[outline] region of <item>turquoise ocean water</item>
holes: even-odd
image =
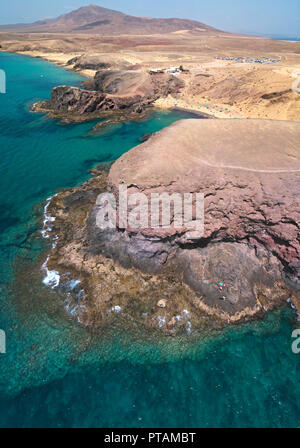
[[[275,40],[291,41],[300,41],[300,38],[298,37],[274,37]]]
[[[62,125],[39,114],[29,113],[29,107],[32,102],[48,97],[52,88],[60,84],[79,84],[82,78],[78,75],[37,59],[2,53],[0,57],[0,66],[7,74],[7,93],[0,96],[0,326],[7,334],[7,353],[0,355],[0,427],[269,427],[300,427],[300,355],[293,354],[291,348],[291,333],[296,326],[294,313],[288,308],[269,315],[264,321],[230,329],[210,336],[203,342],[195,337],[179,339],[154,338],[139,332],[126,335],[117,324],[104,334],[90,331],[81,327],[67,315],[59,298],[42,285],[39,267],[46,256],[47,244],[38,236],[42,221],[42,213],[47,197],[63,188],[77,185],[88,177],[87,171],[98,163],[113,160],[139,143],[139,138],[147,133],[156,131],[185,116],[177,113],[155,113],[148,121],[117,125],[104,134],[96,136],[89,133],[94,123]]]

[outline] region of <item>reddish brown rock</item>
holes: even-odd
[[[154,135],[146,142],[123,155],[110,169],[107,181],[97,176],[77,189],[56,196],[49,207],[52,216],[56,216],[53,232],[59,238],[48,263],[48,267],[62,273],[72,273],[73,278],[81,280],[80,287],[84,292],[84,298],[80,303],[86,316],[79,318],[88,324],[103,322],[116,306],[148,327],[159,329],[173,335],[183,330],[189,334],[204,324],[215,326],[240,322],[259,317],[289,301],[299,310],[299,289],[300,267],[299,261],[300,159],[298,148],[300,128],[297,123],[250,120],[184,120]],[[130,193],[143,192],[148,196],[154,192],[203,192],[205,197],[205,226],[203,237],[190,240],[185,229],[101,229],[95,224],[101,206],[95,198],[107,189],[118,194],[119,184],[126,184]],[[79,308],[76,295],[72,306]],[[157,306],[166,303],[165,309]]]
[[[117,194],[119,184],[130,185],[129,192],[141,191],[149,196],[150,192],[202,192],[205,197],[205,225],[203,239],[196,241],[189,241],[186,237],[186,232],[179,232],[174,229],[143,229],[133,238],[141,240],[152,241],[152,246],[160,244],[167,238],[172,247],[188,244],[190,248],[223,242],[241,242],[253,247],[265,249],[280,261],[288,279],[294,287],[300,288],[300,154],[299,150],[300,134],[300,127],[299,123],[265,120],[186,120],[176,123],[151,137],[147,142],[133,149],[122,157],[112,166],[108,181],[111,189]],[[165,253],[170,254],[170,247]]]
[[[124,110],[140,112],[146,107],[162,96],[166,96],[171,93],[177,93],[183,86],[183,82],[173,76],[164,73],[153,75],[140,71],[102,70],[96,73],[93,85],[94,90],[89,90],[68,86],[59,86],[53,89],[49,100],[41,103],[36,108],[61,114],[67,114],[76,116],[93,114],[103,111],[120,111]]]

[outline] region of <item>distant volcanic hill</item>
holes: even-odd
[[[5,25],[0,27],[1,30],[7,29],[28,32],[71,33],[102,34],[112,35],[115,34],[164,34],[184,30],[196,31],[217,32],[217,30],[211,27],[197,21],[173,18],[167,19],[136,17],[124,14],[120,12],[108,9],[94,5],[90,5],[60,16],[58,18],[41,20],[30,24]]]

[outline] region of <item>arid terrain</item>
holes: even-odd
[[[232,34],[220,31],[195,21],[175,19],[159,19],[133,18],[116,12],[90,6],[49,21],[41,21],[31,25],[0,27],[0,39],[1,51],[15,52],[45,59],[81,72],[92,78],[99,69],[119,69],[147,71],[152,68],[157,69],[165,69],[182,66],[186,71],[176,74],[184,83],[184,88],[178,93],[159,98],[154,105],[165,108],[177,107],[205,112],[221,118],[264,118],[300,121],[300,95],[292,90],[292,85],[299,76],[300,66],[300,42],[286,42],[263,38]],[[264,63],[254,62],[247,58],[270,58],[273,62]],[[244,63],[239,58],[246,58]],[[117,28],[119,34],[113,31]]]
[[[56,242],[47,263],[54,277],[48,276],[51,288],[59,285],[63,289],[76,279],[78,288],[69,295],[69,306],[74,309],[79,320],[87,325],[100,325],[106,321],[112,310],[129,313],[135,321],[143,322],[147,328],[159,327],[172,336],[187,326],[204,330],[211,326],[215,328],[264,316],[266,312],[284,305],[289,300],[300,314],[299,290],[300,286],[299,253],[299,154],[297,146],[300,135],[299,123],[268,120],[207,120],[191,119],[180,121],[152,136],[149,140],[126,153],[113,164],[108,174],[100,170],[93,170],[93,177],[79,187],[63,191],[52,199],[47,210],[51,217],[45,228],[49,235],[56,235]],[[188,227],[182,226],[133,228],[126,224],[126,228],[99,228],[97,218],[104,205],[96,199],[101,192],[110,191],[117,197],[120,185],[128,185],[128,196],[141,192],[149,198],[154,193],[182,194],[186,192],[203,193],[205,214],[204,233],[201,238],[190,239]],[[147,222],[153,219],[153,210],[147,207]],[[174,208],[171,222],[176,221]],[[78,306],[78,293],[83,297]]]
[[[114,163],[108,174],[100,168],[95,170],[91,179],[78,188],[67,190],[53,197],[46,207],[51,216],[45,216],[43,233],[56,232],[52,250],[42,268],[46,273],[46,286],[64,288],[74,280],[80,291],[70,291],[70,306],[82,324],[97,325],[114,311],[134,309],[132,318],[145,322],[146,327],[164,327],[169,335],[177,333],[178,322],[183,322],[186,330],[199,326],[209,315],[216,327],[262,316],[268,311],[279,307],[288,300],[293,302],[300,316],[299,293],[300,278],[299,261],[299,144],[300,98],[296,82],[300,75],[300,42],[286,42],[222,32],[199,22],[176,19],[155,19],[135,18],[101,8],[90,6],[51,20],[0,29],[1,51],[13,52],[42,58],[86,75],[87,79],[81,87],[60,85],[53,89],[49,99],[35,104],[31,110],[47,113],[68,123],[107,117],[94,127],[142,118],[153,107],[189,110],[212,120],[183,120],[156,134],[148,136],[143,144],[131,150]],[[149,230],[134,232],[130,226],[104,231],[96,225],[99,207],[94,205],[98,194],[110,190],[118,197],[117,186],[130,184],[132,192],[183,192],[203,193],[205,197],[205,233],[191,243],[184,228],[163,233]]]

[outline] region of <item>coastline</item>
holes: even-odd
[[[98,254],[96,257],[78,243],[78,238],[86,240],[86,224],[93,206],[92,197],[107,189],[107,169],[100,166],[93,170],[93,175],[79,186],[64,190],[50,199],[47,209],[53,217],[49,229],[47,218],[44,213],[43,230],[47,232],[44,237],[50,238],[51,246],[42,269],[46,274],[42,282],[53,290],[60,286],[62,291],[67,291],[69,313],[76,318],[79,324],[91,328],[105,328],[110,325],[112,316],[117,313],[142,327],[146,333],[150,330],[159,331],[163,337],[200,335],[203,339],[212,331],[223,331],[228,327],[262,320],[266,314],[264,306],[271,312],[286,306],[285,298],[276,299],[273,304],[260,294],[255,303],[233,314],[213,304],[209,304],[198,297],[194,290],[184,282],[179,274],[169,273],[150,274],[134,267],[125,267],[109,258]],[[78,218],[76,211],[76,201],[79,193],[82,199],[81,213]],[[134,303],[131,303],[133,289],[136,295]],[[297,300],[292,296],[292,302],[296,307]],[[95,280],[99,283],[95,289]],[[65,280],[60,285],[60,278]],[[99,294],[104,297],[99,300]]]
[[[74,69],[74,65],[68,65],[67,62],[74,57],[82,55],[79,53],[72,52],[68,53],[45,53],[37,51],[6,51],[0,48],[0,53],[8,53],[26,56],[37,59],[43,59],[44,61],[52,63],[67,70],[72,71],[90,79],[94,79],[93,78],[97,70],[92,70],[84,69],[80,70]]]
[[[274,67],[251,67],[244,63],[245,78],[241,78],[241,64],[231,64],[221,67],[214,61],[190,68],[190,73],[178,76],[186,85],[183,92],[175,95],[170,94],[166,97],[162,97],[154,102],[153,106],[160,109],[169,110],[176,108],[187,113],[191,112],[216,118],[237,119],[245,118],[300,121],[300,104],[297,96],[291,89],[293,69],[297,69],[298,65],[285,64]],[[75,69],[73,64],[67,64],[72,59],[82,56],[82,52],[71,52],[67,53],[57,52],[44,52],[36,50],[24,51],[8,51],[0,48],[0,52],[4,52],[26,56],[33,58],[39,58],[85,77],[87,81],[93,79],[98,70],[82,69]],[[242,83],[247,79],[258,84],[259,89],[251,95],[246,94],[251,86]],[[193,84],[198,82],[198,76],[202,76],[203,87],[198,91]],[[147,72],[149,66],[145,64],[139,66],[138,70]],[[235,101],[228,101],[228,94],[238,95]],[[268,75],[274,75],[274,82],[270,84]],[[278,83],[283,83],[280,88]],[[210,83],[209,78],[214,82]],[[275,76],[278,81],[275,82]]]
[[[218,117],[214,117],[206,112],[210,110],[208,105],[200,107],[197,109],[194,104],[183,99],[175,99],[169,95],[167,98],[161,98],[154,103],[154,106],[160,106],[161,109],[165,109],[180,112],[184,112],[190,114],[194,116],[205,118],[238,118],[236,117],[232,117],[228,110],[224,111],[219,111]],[[224,320],[232,323],[233,322],[241,320],[246,317],[249,318],[253,312],[254,315],[260,310],[258,309],[253,310],[255,311],[251,311],[244,316],[243,314],[238,314],[233,317],[225,314],[224,316],[219,315],[218,319]],[[51,271],[55,273],[58,272],[56,265]],[[31,55],[30,57],[45,59],[40,56]],[[56,64],[64,68],[62,61],[60,63],[56,62]],[[172,107],[171,103],[174,101],[175,103]],[[189,104],[192,107],[188,107]],[[71,121],[68,118],[67,121]],[[52,61],[47,61],[52,63]],[[73,68],[68,68],[71,70]],[[180,107],[183,105],[185,107]],[[47,112],[46,110],[42,112]],[[102,126],[102,122],[100,125]]]
[[[176,338],[158,328],[166,309],[157,307],[158,297],[153,302],[157,327],[146,330],[125,315],[125,299],[119,294],[111,305],[106,326],[95,329],[85,328],[84,321],[76,323],[77,300],[82,297],[75,270],[69,269],[71,262],[80,261],[75,246],[72,260],[65,251],[65,259],[68,269],[58,268],[61,273],[72,271],[68,285],[75,300],[66,300],[42,282],[42,278],[57,266],[58,259],[53,258],[54,252],[65,245],[63,239],[56,243],[46,272],[38,271],[55,241],[56,229],[68,234],[67,221],[74,225],[72,209],[77,220],[83,222],[85,208],[81,206],[82,184],[87,181],[96,183],[95,187],[100,188],[96,176],[90,177],[85,174],[103,155],[107,158],[114,156],[117,146],[126,151],[138,144],[139,136],[153,130],[145,124],[136,131],[136,125],[124,126],[116,141],[110,136],[100,139],[86,137],[85,130],[89,126],[57,126],[53,120],[42,120],[32,115],[29,124],[17,114],[13,123],[20,122],[19,134],[11,127],[11,137],[15,137],[15,148],[20,152],[20,159],[13,159],[3,145],[4,177],[8,179],[4,189],[2,202],[10,204],[9,188],[19,193],[11,208],[14,215],[25,221],[21,213],[30,212],[28,198],[35,204],[39,204],[37,220],[32,227],[47,231],[49,225],[53,239],[42,240],[43,251],[37,264],[34,255],[35,245],[27,244],[30,252],[23,252],[34,261],[26,267],[26,257],[20,259],[21,268],[15,288],[18,294],[2,304],[2,317],[7,318],[10,352],[1,365],[2,391],[12,396],[2,401],[1,426],[23,425],[59,426],[102,426],[104,421],[110,426],[140,426],[163,425],[174,427],[181,425],[204,426],[297,426],[299,387],[296,375],[287,375],[294,370],[297,358],[291,349],[291,334],[297,324],[295,311],[284,302],[283,307],[258,318],[246,318],[242,324],[234,322],[227,326],[226,316],[207,332],[210,322],[216,322],[216,316],[206,317],[207,309],[196,310],[202,323],[200,334],[196,333],[196,321],[191,334],[187,334],[193,321],[181,312],[187,308],[181,301],[179,312],[181,331]],[[15,81],[21,88],[12,91],[18,103],[28,85],[35,94],[36,84],[46,86],[40,97],[47,96],[47,83],[31,74],[31,83],[24,82],[22,72],[30,61],[20,57],[21,76]],[[103,277],[102,285],[110,281],[117,288],[114,278],[118,273],[114,267],[100,264],[96,268]],[[59,201],[69,196],[73,185],[73,201],[66,202],[66,213],[58,214],[57,220],[53,222],[55,207],[59,213]],[[139,277],[134,270],[130,278],[122,270],[124,284],[135,286]],[[18,183],[18,167],[35,186]],[[42,211],[45,199],[58,192],[43,212],[51,221],[43,223]],[[8,305],[16,306],[18,320],[12,321],[7,309]],[[62,65],[55,64],[69,71],[69,77],[78,72]],[[143,288],[150,277],[140,276]],[[170,303],[177,292],[176,286],[170,293]],[[15,109],[8,104],[2,110],[4,118],[5,111]],[[18,107],[18,114],[27,114],[27,109]],[[9,183],[9,178],[17,180],[13,189]],[[8,264],[8,258],[3,250],[3,263]],[[158,287],[155,277],[150,288]],[[86,269],[95,267],[86,260]],[[83,202],[91,200],[87,191]],[[123,398],[118,405],[117,398],[121,392]],[[82,281],[86,282],[86,274],[82,271]],[[240,179],[242,183],[247,173],[243,172]],[[48,80],[56,82],[54,73]],[[135,290],[131,289],[130,298],[134,297]],[[31,64],[48,65],[38,61]],[[154,404],[144,407],[144,402]],[[58,278],[52,275],[53,283]],[[191,114],[199,113],[190,109]],[[124,307],[119,314],[119,306]]]
[[[72,272],[73,278],[80,280],[86,298],[82,303],[80,321],[89,326],[106,322],[112,310],[128,313],[134,321],[145,322],[146,327],[163,329],[166,335],[173,336],[183,329],[177,327],[177,321],[186,323],[185,330],[197,329],[204,318],[208,325],[232,325],[262,318],[268,313],[289,303],[299,311],[299,299],[293,289],[283,281],[284,264],[279,261],[287,257],[268,224],[270,220],[275,221],[271,200],[268,209],[264,211],[266,218],[256,220],[255,229],[251,218],[260,208],[260,202],[255,193],[262,180],[261,171],[264,179],[263,189],[274,190],[274,202],[279,194],[274,186],[277,172],[271,167],[277,162],[279,167],[283,166],[286,156],[281,152],[282,145],[276,132],[280,135],[285,131],[292,149],[298,130],[296,124],[281,123],[281,130],[276,131],[277,124],[267,120],[259,124],[249,120],[238,121],[214,120],[188,120],[177,123],[126,153],[113,164],[108,175],[101,173],[101,169],[93,171],[93,177],[75,189],[66,190],[50,202],[51,216],[56,217],[53,230],[60,240],[50,254],[49,263],[51,272]],[[198,175],[200,184],[186,185],[189,191],[208,191],[205,209],[217,210],[218,206],[221,214],[227,214],[226,209],[220,205],[226,196],[230,197],[233,184],[240,195],[239,204],[236,198],[236,218],[232,218],[227,230],[222,221],[212,230],[210,222],[217,224],[215,217],[207,212],[206,233],[206,244],[201,250],[196,246],[189,245],[189,252],[184,249],[183,233],[169,235],[153,233],[148,229],[143,236],[128,232],[123,239],[123,233],[117,230],[107,233],[97,230],[95,223],[97,194],[101,191],[115,191],[120,184],[131,185],[147,194],[156,191],[164,191],[165,183],[178,192],[186,180],[183,175],[187,171],[195,183]],[[215,160],[221,160],[224,154],[216,149],[222,146],[213,144],[218,128],[224,141],[230,135],[231,143],[227,149],[238,146],[239,150],[231,155],[232,165],[214,164],[209,171],[207,160],[215,152]],[[265,146],[266,160],[257,161],[251,158],[252,145],[257,132],[268,141],[268,150]],[[218,179],[226,177],[221,171],[215,179],[217,169],[230,174],[230,183],[221,187],[220,201],[213,186],[218,184]],[[258,243],[247,232],[247,215],[254,235],[258,235]],[[142,308],[142,315],[136,313],[131,293],[134,289],[137,309]],[[76,211],[78,194],[81,199],[81,215]],[[176,166],[172,165],[172,155],[177,144]],[[289,232],[290,228],[281,223],[281,235]],[[205,184],[201,171],[212,177]],[[295,190],[291,185],[286,197],[293,196]],[[233,285],[218,283],[220,279],[225,279]],[[293,181],[292,167],[286,174]],[[177,167],[184,167],[182,179]],[[231,242],[226,241],[226,231],[230,233]],[[188,136],[197,133],[197,127],[199,132],[192,141]],[[239,175],[249,185],[240,184]],[[168,254],[166,260],[160,258],[160,253]],[[159,242],[159,249],[153,242],[154,236]],[[288,216],[289,210],[282,209],[282,214]],[[199,147],[198,141],[204,141],[203,148]],[[293,266],[291,257],[285,261]],[[178,147],[185,148],[180,156]],[[206,138],[203,134],[203,128],[207,129]],[[78,302],[76,295],[72,307]],[[249,209],[245,203],[254,204]],[[181,129],[176,135],[176,127]],[[185,314],[189,319],[183,321]],[[147,172],[142,169],[147,165]],[[225,257],[228,263],[223,264]],[[248,133],[249,142],[245,137]]]
[[[201,112],[197,110],[181,108],[182,107],[174,107],[169,109],[168,110],[176,112],[181,112],[192,115],[190,116],[193,117],[198,117],[206,119],[218,118],[214,116],[206,113],[205,112]]]
[[[193,103],[188,99],[181,98],[177,99],[169,95],[169,97],[157,99],[152,106],[158,109],[182,112],[208,118],[246,118],[242,116],[237,117],[234,112],[216,110],[211,107],[204,106],[200,107]],[[74,65],[68,65],[67,62],[74,57],[82,55],[79,53],[43,53],[36,51],[31,51],[21,52],[19,51],[11,54],[18,54],[47,61],[65,69],[72,71],[88,78],[89,79],[93,79],[97,71],[98,70],[90,70],[84,69],[80,70],[74,69]]]
[[[218,109],[214,106],[210,105],[207,100],[203,100],[203,105],[199,105],[199,101],[195,102],[189,99],[181,98],[175,98],[169,95],[168,97],[159,99],[154,102],[152,106],[165,110],[169,110],[180,111],[203,117],[210,118],[217,118],[238,119],[247,118],[247,117],[234,113],[234,111],[230,111],[228,107],[224,109],[218,105]]]
[[[188,98],[175,98],[170,95],[168,97],[160,98],[153,103],[153,107],[164,110],[177,111],[208,118],[248,118],[232,111],[227,107],[223,109],[221,106],[215,107],[208,105],[208,101],[203,99],[203,105],[199,106],[199,101],[195,102]],[[65,69],[79,74],[89,79],[93,79],[97,71],[98,70],[90,70],[84,69],[80,70],[74,69],[74,65],[68,65],[67,62],[74,57],[82,55],[79,53],[44,53],[37,51],[23,51],[9,52],[0,50],[0,53],[8,53],[26,56],[37,59],[42,59]]]

